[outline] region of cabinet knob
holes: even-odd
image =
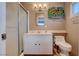
[[[40,44],[39,43],[39,45],[40,45]]]
[[[36,43],[35,45],[37,45]]]

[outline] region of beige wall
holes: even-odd
[[[64,19],[56,20],[57,21],[53,20],[49,20],[48,17],[48,13],[49,12],[45,11],[44,12],[46,19],[45,24],[46,22],[47,28],[43,27],[45,28],[41,28],[36,25],[36,20],[35,16],[36,18],[36,13],[33,9],[33,4],[31,3],[23,3],[24,7],[29,10],[30,13],[29,18],[29,26],[30,30],[34,29],[37,30],[41,29],[54,30],[65,30],[65,20]],[[57,3],[53,2],[55,3],[47,3],[49,7],[50,6],[63,6],[63,3],[59,3],[55,2]]]
[[[74,16],[72,16],[71,12],[70,14],[71,10],[71,5],[70,4],[72,3],[65,3],[65,7],[66,19],[66,28],[68,35],[67,36],[67,40],[72,46],[72,55],[79,55],[78,52],[79,54],[78,50],[79,51],[78,47],[79,48],[78,40],[79,42],[79,23],[75,23],[78,22],[79,20],[75,21],[77,20],[75,19],[79,19],[79,14],[78,16],[77,14],[78,17]]]

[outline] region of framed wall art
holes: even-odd
[[[64,6],[60,6],[54,7],[50,6],[48,9],[48,18],[53,19],[65,18],[64,17]]]

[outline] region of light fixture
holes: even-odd
[[[41,8],[42,8],[42,4],[39,4],[38,7]]]
[[[47,10],[47,4],[34,4],[34,6],[33,4],[34,10],[42,11],[43,10]]]
[[[33,8],[37,8],[37,4],[32,5],[35,7]]]
[[[46,8],[47,8],[47,4],[44,4],[43,7]]]

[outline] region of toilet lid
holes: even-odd
[[[68,43],[59,43],[60,46],[68,48],[71,48],[71,45]]]

